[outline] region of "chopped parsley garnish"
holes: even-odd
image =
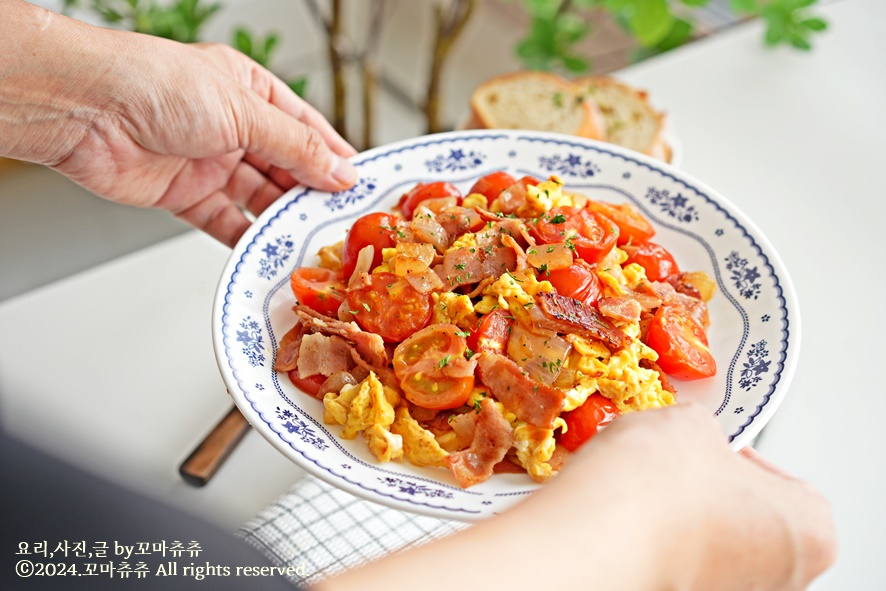
[[[440,368],[442,368],[446,367],[449,363],[450,359],[450,355],[446,355],[440,360],[439,364],[438,364]]]
[[[370,311],[370,306],[366,303],[364,302],[362,305],[366,311]]]
[[[550,223],[556,224],[560,224],[565,223],[566,219],[565,215],[561,214],[558,214],[549,219]]]

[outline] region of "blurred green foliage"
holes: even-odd
[[[694,31],[692,22],[684,17],[694,9],[707,5],[711,0],[520,0],[531,19],[528,31],[516,46],[516,54],[528,69],[557,70],[579,73],[590,69],[590,62],[578,52],[578,44],[591,32],[588,15],[592,11],[602,11],[611,15],[637,42],[639,48],[635,55],[637,59],[651,56],[680,46],[693,38]],[[766,23],[765,41],[767,45],[789,44],[798,49],[807,50],[811,48],[811,34],[827,29],[827,22],[808,13],[809,9],[817,0],[730,0],[730,9],[743,17],[760,16]]]

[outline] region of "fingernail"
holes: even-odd
[[[332,178],[338,183],[348,187],[352,186],[357,181],[357,170],[349,161],[335,155],[335,159],[339,162],[333,164]]]

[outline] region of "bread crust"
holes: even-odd
[[[580,93],[577,87],[559,75],[545,72],[525,71],[517,71],[492,78],[475,89],[470,98],[471,118],[471,125],[480,128],[492,129],[496,127],[493,114],[484,102],[484,98],[491,89],[516,81],[524,81],[535,80],[563,93],[571,107],[581,110],[582,114],[579,124],[575,129],[570,131],[573,135],[605,141],[606,137],[605,119],[596,104]]]
[[[578,91],[587,93],[589,88],[606,86],[618,88],[624,92],[634,95],[645,107],[650,115],[656,122],[657,129],[649,143],[641,152],[667,162],[671,162],[673,151],[664,133],[666,115],[653,107],[649,101],[647,92],[636,88],[609,76],[588,76],[577,78],[571,82],[580,90]]]

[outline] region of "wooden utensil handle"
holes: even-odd
[[[250,426],[248,422],[235,405],[181,465],[178,470],[184,480],[193,486],[202,487],[211,479],[221,465],[244,436]]]

